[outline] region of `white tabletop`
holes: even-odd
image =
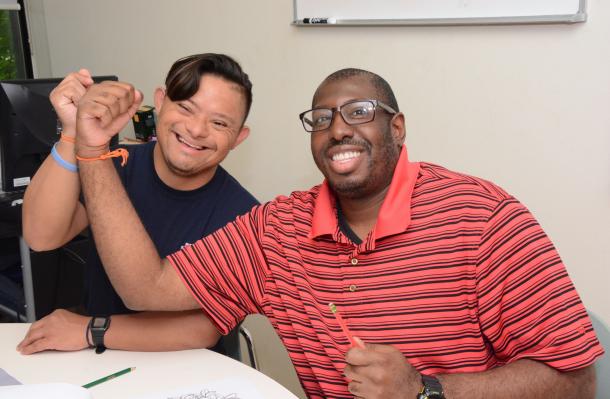
[[[205,349],[170,352],[135,352],[108,350],[99,355],[92,350],[85,350],[74,352],[62,352],[50,351],[24,356],[17,352],[15,348],[27,331],[29,324],[23,323],[0,323],[0,367],[23,384],[61,382],[82,385],[129,367],[136,367],[136,370],[91,388],[91,393],[94,398],[130,398],[141,395],[164,392],[234,377],[247,381],[257,389],[264,398],[296,399],[296,396],[276,382],[256,370],[230,358]]]

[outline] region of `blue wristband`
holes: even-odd
[[[60,166],[69,171],[75,173],[77,173],[78,169],[77,165],[68,162],[63,159],[56,149],[57,144],[56,142],[52,148],[51,154],[54,159],[59,165]]]

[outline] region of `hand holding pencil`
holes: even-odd
[[[385,345],[365,343],[359,338],[354,336],[333,303],[329,303],[329,307],[339,323],[343,332],[350,342],[352,347],[347,352],[345,358],[347,364],[345,368],[344,373],[348,381],[348,389],[354,396],[366,398],[381,397],[415,397],[421,386],[421,376],[417,371],[407,360],[399,349],[391,345]]]

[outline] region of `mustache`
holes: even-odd
[[[325,149],[328,150],[335,146],[346,145],[350,145],[363,147],[369,154],[372,148],[371,144],[368,142],[369,141],[347,137],[341,140],[337,140],[333,138],[330,139]]]

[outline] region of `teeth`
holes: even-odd
[[[194,145],[184,140],[181,136],[177,135],[176,135],[179,142],[180,142],[194,149],[201,150],[203,149],[203,147]]]
[[[332,160],[335,161],[342,161],[350,159],[355,158],[360,155],[360,152],[352,151],[348,152],[345,152],[336,154],[332,156]]]

